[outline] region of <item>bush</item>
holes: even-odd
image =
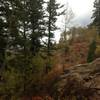
[[[7,56],[7,69],[3,70],[2,76],[3,78],[2,82],[0,82],[0,93],[1,93],[0,95],[4,98],[8,98],[8,95],[10,99],[8,100],[11,100],[11,98],[15,98],[25,95],[33,95],[35,93],[39,92],[41,87],[41,83],[43,71],[45,65],[45,61],[38,55],[37,55],[33,57],[34,56],[30,56],[24,57],[26,56],[19,54],[21,55],[16,55],[12,54],[9,56]],[[15,99],[13,100],[17,100],[19,99]]]

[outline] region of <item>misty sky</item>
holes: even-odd
[[[66,4],[68,2],[70,7],[71,7],[75,15],[75,18],[74,19],[76,24],[83,25],[84,25],[88,24],[91,18],[93,11],[93,4],[94,0],[56,0],[59,2],[63,4]]]
[[[72,22],[73,26],[85,26],[91,22],[92,21],[91,18],[93,11],[94,7],[93,9],[93,2],[96,0],[58,0],[56,1],[62,4],[66,4],[68,1],[69,6],[71,7],[73,11],[75,16]],[[58,39],[59,41],[59,35],[61,34],[56,34],[55,36],[57,41]],[[59,27],[61,27],[60,24],[61,26],[60,22],[61,24],[61,17],[59,21],[58,19],[58,23],[57,21]]]

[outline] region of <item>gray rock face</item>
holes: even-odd
[[[64,72],[63,75],[62,75],[59,77],[66,76],[66,71],[67,69],[67,73],[68,72],[70,73],[68,73],[67,74],[67,76],[70,75],[68,76],[72,75],[71,76],[73,75],[75,77],[80,78],[84,80],[85,79],[90,79],[90,80],[94,79],[98,77],[100,77],[100,58],[97,59],[91,63],[87,64],[89,63],[85,64],[81,64],[74,66],[73,66],[69,68],[67,68]]]
[[[59,77],[58,81],[55,86],[56,86],[57,91],[58,91],[61,96],[66,94],[68,96],[69,94],[78,95],[78,94],[82,96],[89,97],[93,96],[97,98],[96,100],[100,100],[100,58],[97,59],[91,63],[76,65],[77,66],[73,66],[64,70],[64,71]],[[91,98],[90,100],[92,100]],[[94,98],[93,100],[95,100]]]

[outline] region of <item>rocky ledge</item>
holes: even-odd
[[[85,98],[87,98],[86,100],[100,100],[100,58],[97,58],[96,60],[91,63],[76,65],[77,66],[73,66],[64,70],[64,71],[57,79],[56,83],[54,83],[53,88],[55,88],[55,92],[54,90],[53,95],[57,95],[55,96],[56,98],[58,93],[59,98],[65,97],[70,97],[70,95],[72,99],[73,98],[77,97],[77,100],[85,100]],[[68,98],[66,100],[68,99],[69,100]]]

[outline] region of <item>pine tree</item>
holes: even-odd
[[[9,37],[8,45],[9,49],[13,49],[13,50],[18,52],[20,51],[18,50],[23,51],[24,54],[26,54],[30,51],[34,54],[38,52],[40,47],[41,47],[41,41],[40,41],[43,35],[44,35],[44,31],[43,14],[44,14],[43,9],[43,0],[19,0],[21,1],[17,0],[4,0],[4,1],[7,5],[6,6],[7,9],[5,13],[6,13],[6,16],[8,24],[8,35],[9,33],[8,39]],[[6,3],[10,3],[8,4]]]
[[[47,29],[47,39],[48,37],[47,42],[47,56],[48,58],[46,68],[47,72],[46,70],[47,73],[48,71],[49,70],[51,66],[50,65],[50,56],[52,56],[52,51],[54,50],[53,45],[54,40],[53,42],[54,34],[54,32],[57,28],[55,24],[57,20],[57,16],[61,15],[62,14],[64,13],[62,12],[59,13],[56,11],[64,6],[59,4],[55,1],[57,0],[49,0],[47,3],[47,23],[46,21]]]
[[[31,10],[30,19],[31,24],[32,28],[31,26],[32,34],[30,35],[31,37],[31,45],[30,50],[32,51],[33,55],[37,54],[35,53],[38,52],[41,46],[41,40],[44,35],[45,31],[44,23],[45,25],[44,16],[44,12],[43,7],[44,1],[42,0],[33,0],[29,3],[31,3],[30,6]]]
[[[6,13],[4,12],[8,11],[5,5],[5,1],[3,0],[1,0],[0,3],[0,67],[3,67],[4,66],[5,56],[6,49],[7,45],[7,33],[8,25],[7,20],[5,16],[6,16]]]
[[[6,30],[6,33],[8,37],[7,38],[7,49],[12,49],[14,51],[18,49],[19,49],[19,47],[21,43],[19,40],[20,40],[19,37],[20,39],[19,25],[18,21],[19,23],[20,19],[19,21],[19,14],[20,16],[19,12],[19,8],[20,2],[15,0],[16,1],[10,0],[3,0],[2,4],[5,9],[4,11],[4,15],[1,16],[4,17],[5,21],[6,23],[7,21],[8,26]]]
[[[5,33],[3,32],[5,32],[4,28],[6,27],[6,23],[2,21],[4,20],[0,19],[0,67],[2,67],[4,63],[5,58],[6,44],[7,44],[6,41],[7,38]]]
[[[100,0],[95,0],[94,5],[95,9],[92,17],[94,18],[93,23],[91,23],[97,27],[97,29],[98,34],[100,37]]]
[[[97,41],[93,40],[89,47],[88,57],[87,58],[87,62],[92,62],[95,58],[95,54],[96,46],[96,42]]]

